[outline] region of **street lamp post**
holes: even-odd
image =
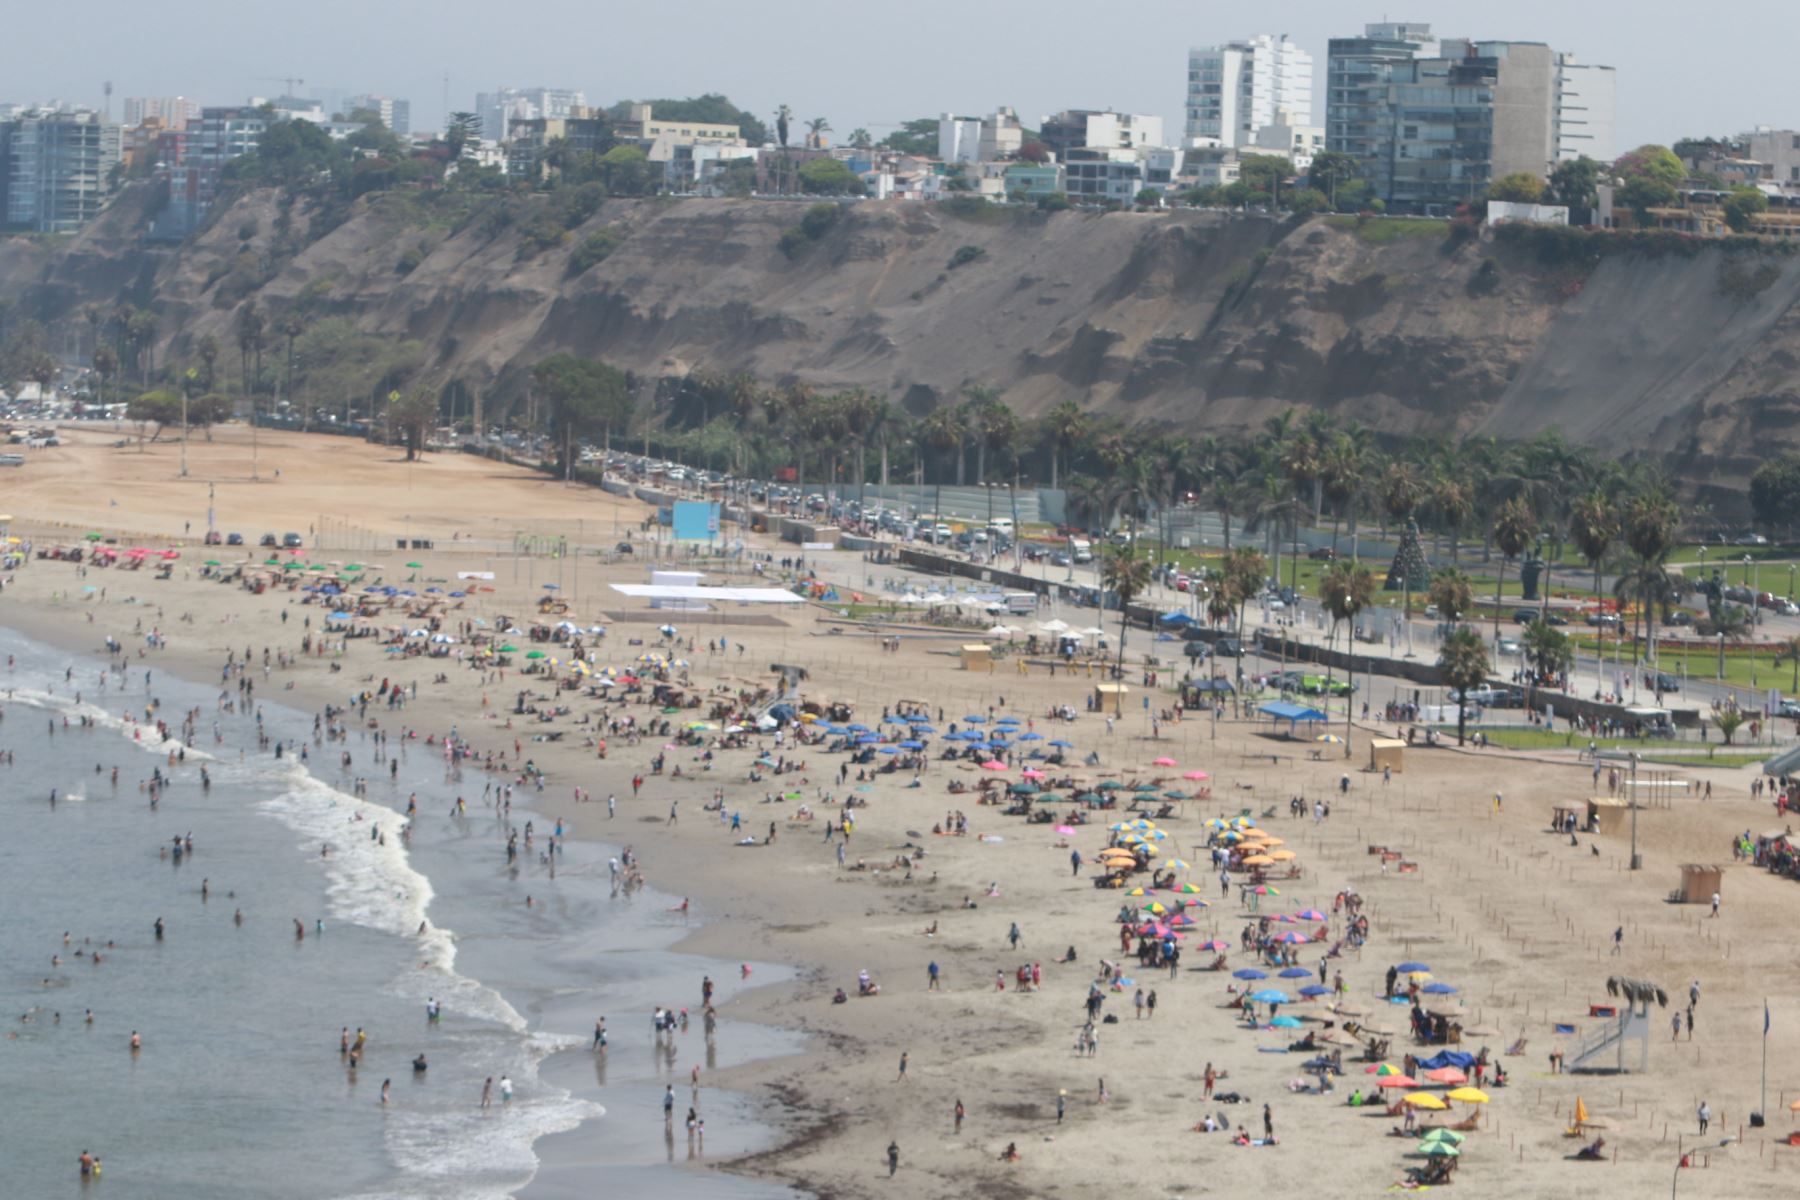
[[[1637,829],[1638,796],[1637,785],[1637,772],[1640,755],[1634,750],[1631,754],[1631,796],[1629,801],[1631,816],[1631,850],[1629,868],[1634,871],[1641,869],[1641,857],[1638,851]]]

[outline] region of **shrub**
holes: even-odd
[[[954,252],[947,265],[952,270],[977,260],[985,256],[986,251],[981,247],[970,245],[963,245]]]
[[[605,260],[624,239],[624,233],[616,226],[609,226],[587,236],[570,256],[569,274],[579,275]]]
[[[415,245],[401,252],[395,264],[395,272],[403,276],[409,274],[421,264],[426,254],[425,248],[421,245]]]

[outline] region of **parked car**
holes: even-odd
[[[634,548],[632,543],[628,541],[621,541],[616,544],[615,548],[615,552],[622,555],[634,555]]]
[[[1205,642],[1197,641],[1188,641],[1184,647],[1184,653],[1188,658],[1197,662],[1206,658],[1210,651],[1208,646]]]
[[[1453,689],[1447,694],[1452,701],[1465,704],[1470,703],[1486,706],[1494,706],[1506,699],[1506,693],[1501,689],[1484,685],[1476,688],[1467,689],[1466,694]]]
[[[1686,610],[1676,609],[1669,614],[1667,624],[1671,626],[1688,627],[1694,624],[1694,615]]]
[[[1785,718],[1800,720],[1800,701],[1789,699],[1784,699],[1779,706],[1779,715]]]
[[[204,541],[204,545],[211,546],[215,546],[223,544],[223,536],[218,530],[210,530],[205,534]]]
[[[1235,638],[1221,638],[1214,643],[1214,653],[1219,656],[1228,657],[1241,657],[1243,653],[1241,642]]]
[[[1341,678],[1315,675],[1305,675],[1301,681],[1301,691],[1312,695],[1327,694],[1337,696],[1349,695],[1354,689],[1354,684]]]
[[[1547,626],[1557,627],[1565,626],[1569,623],[1567,617],[1553,610],[1546,612],[1542,619]]]
[[[226,545],[231,546],[240,546],[244,545],[244,540],[243,535],[234,532],[226,534]]]
[[[1072,565],[1072,558],[1065,552],[1058,551],[1050,556],[1050,561],[1052,565],[1059,567],[1068,567]]]
[[[277,534],[271,532],[263,534],[259,540],[259,545],[263,547],[274,547],[278,546]]]
[[[1660,693],[1665,692],[1677,692],[1681,689],[1679,679],[1665,672],[1645,672],[1643,678],[1643,685],[1651,688]]]
[[[1532,608],[1519,608],[1511,615],[1514,621],[1521,624],[1527,624],[1539,618],[1539,610]]]
[[[302,537],[296,532],[288,532],[283,535],[281,542],[283,547],[291,549],[297,549],[302,547],[303,543]]]
[[[1599,628],[1607,628],[1622,626],[1622,619],[1618,614],[1601,612],[1589,614],[1586,619],[1587,624]]]
[[[1502,637],[1497,643],[1498,652],[1504,654],[1519,654],[1522,649],[1522,645],[1517,639]]]
[[[1308,559],[1315,561],[1332,561],[1336,559],[1337,555],[1335,551],[1328,547],[1319,547],[1311,550],[1307,555]]]
[[[1735,540],[1735,545],[1749,547],[1760,547],[1769,545],[1769,538],[1759,533],[1750,532],[1742,535]]]

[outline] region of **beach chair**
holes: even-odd
[[[1454,1131],[1467,1133],[1477,1131],[1480,1126],[1480,1112],[1472,1112],[1466,1119],[1448,1126]]]
[[[1245,807],[1240,810],[1240,817],[1247,819],[1251,818],[1253,814],[1253,809],[1250,807]]]

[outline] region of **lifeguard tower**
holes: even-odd
[[[1624,1001],[1616,1008],[1616,1016],[1605,1026],[1586,1037],[1567,1059],[1566,1069],[1570,1072],[1599,1073],[1624,1073],[1632,1069],[1626,1066],[1626,1042],[1635,1041],[1637,1045],[1637,1072],[1647,1071],[1651,1035],[1650,1008],[1653,1003],[1666,1008],[1669,999],[1661,987],[1651,982],[1615,976],[1607,979],[1608,994]]]

